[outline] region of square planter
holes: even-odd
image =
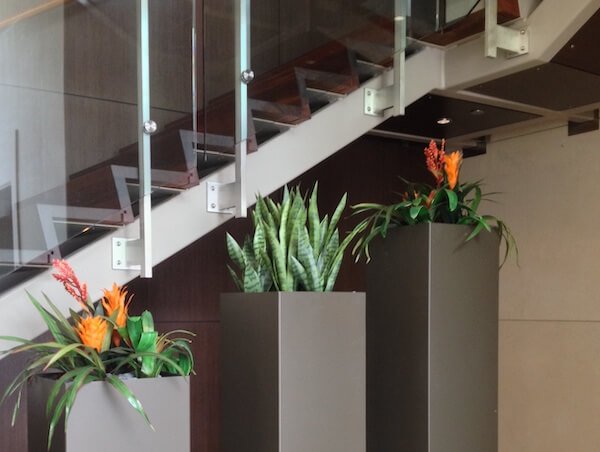
[[[363,293],[272,292],[223,294],[221,298],[221,443],[223,452],[364,452],[366,447],[365,430],[365,297]]]
[[[57,425],[50,452],[123,452],[127,451],[190,452],[190,412],[189,377],[164,377],[144,379],[128,379],[123,381],[138,398],[142,404],[155,430],[152,430],[144,419],[112,386],[104,382],[94,382],[84,385],[79,391],[65,431],[63,420]],[[54,380],[42,377],[35,377],[28,386],[28,439],[30,452],[41,452],[47,450],[48,420],[45,414],[46,402],[51,390]]]
[[[367,266],[367,448],[369,452],[407,451],[414,452],[497,452],[498,328],[498,264],[499,240],[496,234],[484,232],[470,242],[464,243],[471,229],[465,226],[442,224],[423,224],[397,228],[372,247],[372,260]]]

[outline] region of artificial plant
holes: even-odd
[[[331,217],[327,215],[320,219],[317,198],[318,185],[316,182],[307,201],[298,186],[291,189],[284,188],[283,199],[280,204],[269,197],[257,196],[256,208],[253,213],[254,234],[246,237],[241,247],[229,233],[226,238],[228,253],[237,270],[228,265],[229,270],[239,290],[245,292],[292,291],[332,291],[336,281],[345,251],[354,234],[347,235],[342,241],[337,226],[346,205],[347,194],[343,195]]]

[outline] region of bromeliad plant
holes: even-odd
[[[353,215],[368,214],[357,225],[353,231],[359,238],[352,249],[357,261],[364,255],[370,261],[369,246],[372,240],[379,236],[385,238],[390,227],[423,223],[446,223],[468,225],[474,227],[465,240],[470,241],[483,231],[496,231],[505,243],[504,263],[511,250],[517,251],[516,243],[509,229],[504,222],[493,216],[478,214],[480,202],[492,193],[484,194],[481,189],[481,181],[469,183],[459,183],[459,175],[462,162],[462,151],[456,151],[446,154],[444,139],[439,148],[433,139],[424,151],[428,171],[434,176],[436,185],[410,183],[404,180],[408,187],[398,203],[387,205],[372,203],[364,203],[352,206]]]
[[[72,322],[68,320],[45,294],[46,308],[28,292],[28,297],[45,322],[54,340],[38,343],[18,337],[0,336],[0,339],[18,343],[15,347],[1,353],[8,355],[24,352],[32,352],[33,358],[6,389],[0,403],[16,393],[16,401],[13,412],[13,425],[20,405],[21,395],[28,380],[34,376],[48,374],[56,379],[46,405],[46,414],[50,420],[48,439],[49,448],[60,417],[65,416],[65,428],[78,391],[83,385],[95,381],[105,381],[116,389],[146,420],[151,427],[150,421],[140,402],[123,381],[124,377],[146,378],[173,375],[188,376],[193,370],[193,357],[188,336],[193,336],[189,332],[181,330],[160,334],[155,330],[152,314],[146,310],[141,316],[130,316],[128,312],[132,297],[125,289],[114,284],[110,290],[104,290],[104,295],[99,303],[92,303],[85,283],[81,283],[68,262],[55,259],[53,276],[77,302],[82,310],[80,314],[70,309]]]
[[[282,203],[276,203],[270,198],[257,197],[256,207],[253,213],[254,235],[246,238],[241,247],[229,233],[226,238],[228,254],[239,271],[227,266],[239,290],[246,292],[289,291],[332,291],[342,262],[344,253],[354,235],[349,235],[340,242],[340,234],[337,226],[346,205],[347,195],[343,195],[330,219],[328,214],[320,220],[317,202],[317,184],[315,184],[309,199],[307,208],[305,199],[298,186],[290,190],[285,186]]]

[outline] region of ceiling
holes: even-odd
[[[533,121],[555,120],[571,121],[570,133],[580,133],[598,128],[598,115],[595,111],[600,101],[600,15],[600,9],[590,18],[555,56],[547,63],[464,89],[457,93],[436,92],[425,96],[407,108],[405,116],[391,118],[379,126],[374,132],[402,138],[418,137],[431,138],[444,138],[466,143],[496,131]],[[447,118],[451,121],[443,126],[436,122],[442,118]]]

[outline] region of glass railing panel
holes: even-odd
[[[236,29],[241,4],[241,0],[205,0],[203,7],[203,50],[198,62],[202,67],[198,92],[199,105],[197,143],[200,178],[234,161],[236,149],[241,140],[239,126],[236,133],[236,90],[241,82],[241,71],[236,62],[236,43],[240,39]],[[247,151],[252,152],[257,149],[255,133],[249,104],[244,100],[247,134]],[[250,24],[252,8],[258,7],[259,2],[253,1],[244,22]]]
[[[444,22],[439,25],[443,26],[448,26],[461,20],[473,13],[484,9],[485,3],[483,0],[448,0],[444,2],[445,6]]]
[[[122,163],[119,159],[137,140],[136,0],[110,0],[98,2],[31,0],[4,0],[0,9],[0,118],[0,180],[0,273],[2,280],[23,269],[47,265],[52,258],[63,256],[95,237],[133,220],[130,186],[137,178],[137,161]]]
[[[197,120],[194,116],[195,103],[194,96],[196,88],[193,73],[197,68],[193,44],[197,21],[201,21],[202,16],[196,5],[197,0],[149,0],[150,95],[151,117],[157,124],[159,130],[151,136],[151,146],[152,168],[151,177],[153,190],[157,193],[159,189],[185,189],[197,184],[198,180],[196,152],[194,145],[193,135],[197,127]]]
[[[316,0],[309,3],[286,0],[267,0],[257,5],[253,4],[252,20],[252,66],[257,76],[249,88],[249,100],[255,121],[259,143],[275,135],[282,124],[295,125],[310,118],[314,113],[338,98],[355,90],[364,82],[392,65],[396,51],[395,26],[396,2],[388,0]]]
[[[198,93],[199,106],[196,148],[198,152],[198,165],[201,177],[209,174],[216,169],[233,161],[235,152],[235,24],[235,15],[237,0],[205,0],[203,6],[203,45],[198,59],[202,67],[201,84]]]

